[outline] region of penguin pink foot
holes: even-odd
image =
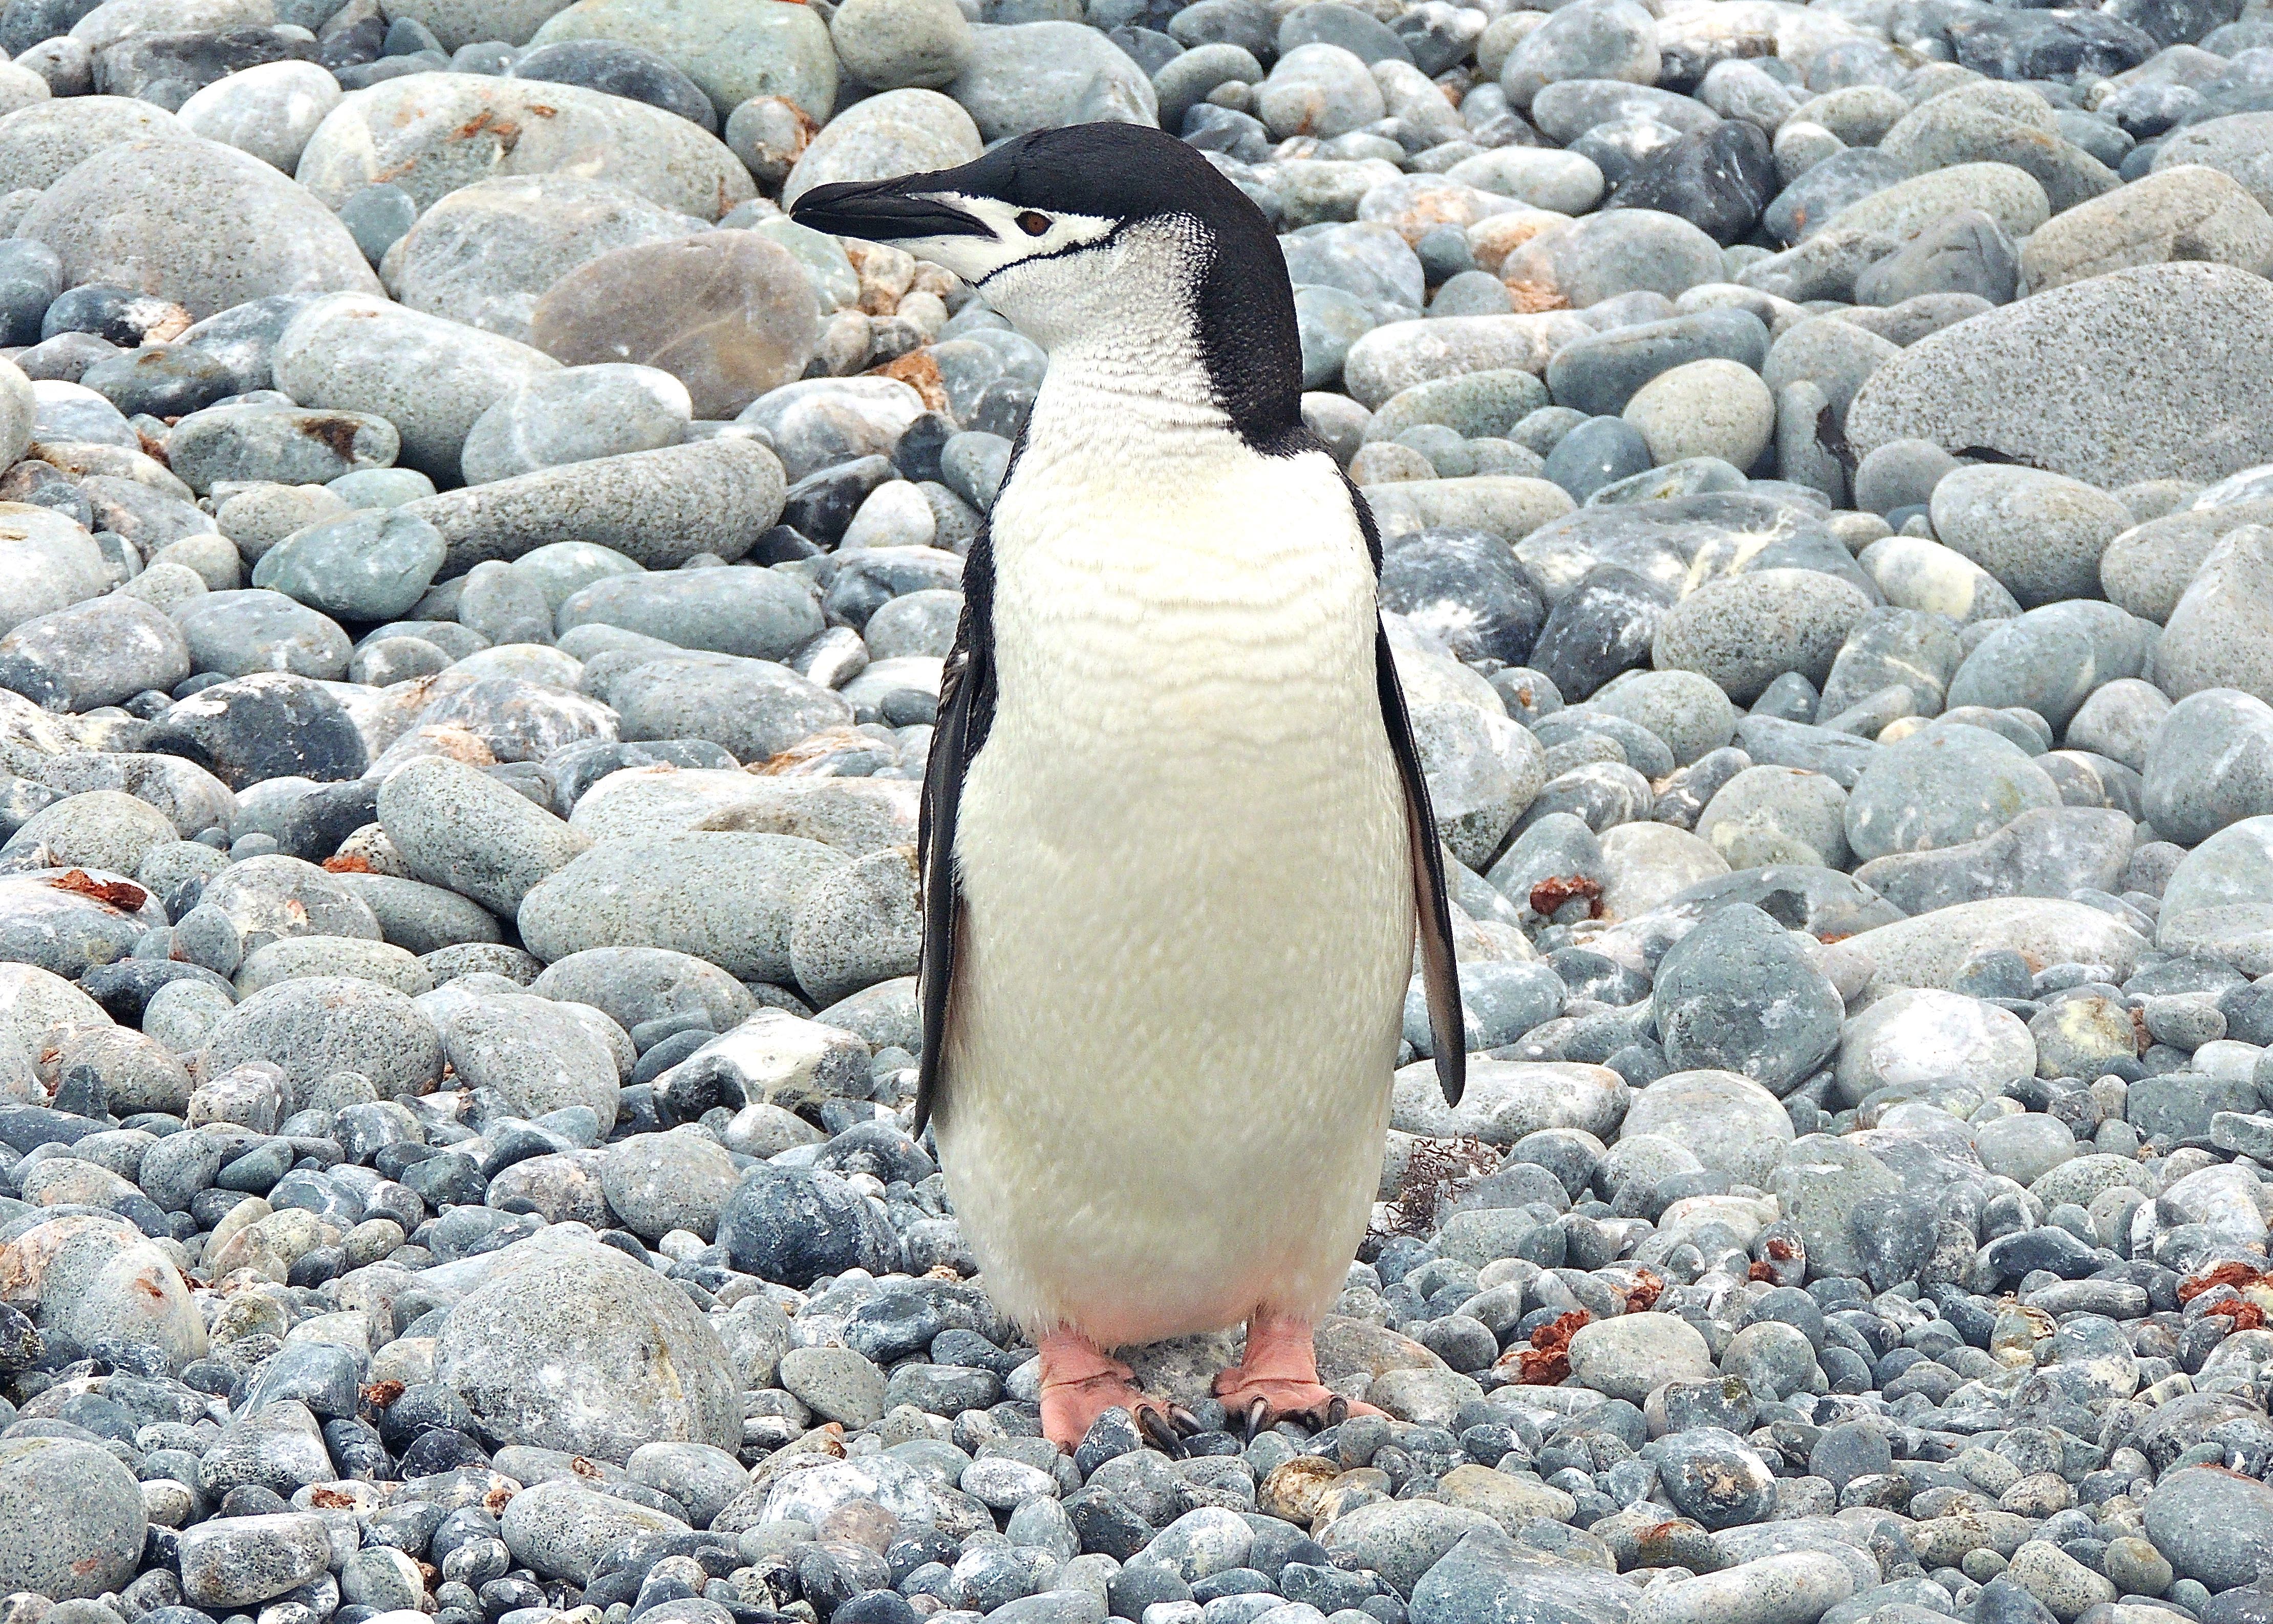
[[[1249,1320],[1242,1363],[1218,1375],[1212,1389],[1225,1407],[1227,1426],[1243,1430],[1249,1439],[1282,1419],[1294,1419],[1315,1427],[1335,1425],[1350,1415],[1384,1414],[1378,1408],[1337,1395],[1318,1381],[1311,1322],[1286,1316],[1258,1314]]]
[[[1099,1417],[1115,1406],[1129,1410],[1148,1443],[1175,1458],[1185,1455],[1182,1438],[1197,1425],[1187,1414],[1143,1393],[1134,1383],[1131,1367],[1098,1350],[1090,1341],[1069,1330],[1041,1337],[1036,1347],[1041,1361],[1040,1408],[1044,1435],[1066,1453],[1076,1449]]]

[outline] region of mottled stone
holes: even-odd
[[[407,307],[526,342],[531,342],[532,312],[540,297],[564,277],[614,251],[685,238],[701,229],[702,221],[624,185],[571,173],[499,175],[453,191],[431,205],[387,253],[383,263],[390,290]]]
[[[11,111],[0,133],[0,191],[46,190],[86,158],[104,149],[127,143],[188,134],[171,112],[135,97],[80,94],[39,102]]]
[[[791,978],[790,936],[799,900],[812,880],[844,866],[844,858],[815,842],[764,834],[703,832],[626,840],[596,846],[533,889],[519,912],[524,943],[548,962],[596,946],[649,945],[690,952],[746,979],[781,981]]]
[[[1857,1100],[1881,1087],[1922,1086],[1949,1077],[1986,1093],[2014,1079],[2036,1074],[2036,1048],[2025,1025],[2010,1011],[1970,996],[1929,988],[1890,992],[1845,1025],[1836,1067],[1840,1087]]]
[[[29,1436],[0,1440],[0,1482],[7,1488],[0,1516],[0,1583],[59,1600],[90,1598],[125,1588],[135,1573],[147,1525],[141,1494],[132,1475],[108,1451],[79,1438]]]
[[[744,555],[781,514],[785,489],[781,463],[767,447],[753,440],[716,439],[570,463],[415,500],[400,509],[439,530],[449,550],[445,572],[459,571],[489,560],[513,560],[563,538],[605,545],[649,569],[671,569],[705,553],[731,561]]]
[[[1737,906],[1714,912],[1668,952],[1656,971],[1652,1006],[1668,1063],[1677,1070],[1717,1069],[1742,1072],[1780,1095],[1801,1081],[1838,1049],[1842,1006],[1836,991],[1787,931],[1758,908]]]
[[[2216,688],[2237,689],[2273,704],[2273,528],[2254,524],[2230,531],[2213,546],[2174,609],[2154,653],[2151,674],[2158,688],[2179,699]]]
[[[2134,823],[2125,813],[2100,808],[2059,806],[2025,810],[2005,826],[1980,838],[1933,850],[1884,854],[1856,869],[1856,877],[1912,914],[1993,896],[2067,896],[2083,886],[2111,894],[2123,890],[2122,878],[2132,855]]]
[[[1923,339],[1873,374],[1858,393],[1846,425],[1849,441],[1863,453],[1898,438],[1926,439],[1954,451],[1974,447],[2108,489],[2143,478],[2174,477],[2209,481],[2273,458],[2273,423],[2249,407],[2273,390],[2273,289],[2263,279],[2228,266],[2173,264],[2119,270],[2032,297]],[[2232,335],[2212,353],[2202,351],[2194,336],[2209,331]]]
[[[2200,1467],[2168,1474],[2145,1499],[2145,1523],[2148,1534],[2178,1572],[2216,1591],[2249,1583],[2273,1557],[2273,1489],[2230,1471]]]
[[[1644,207],[1602,213],[1539,231],[1504,259],[1499,273],[1504,281],[1557,299],[1573,309],[1582,309],[1624,293],[1647,289],[1672,297],[1702,282],[1718,280],[1722,270],[1719,246],[1710,236],[1685,219]]]
[[[262,63],[238,70],[206,86],[184,102],[178,115],[183,125],[195,135],[236,147],[290,175],[307,139],[341,97],[340,86],[328,72],[312,63],[288,60]]]
[[[2030,237],[2022,262],[2032,291],[2050,289],[2127,267],[2180,260],[2223,263],[2263,274],[2273,263],[2273,215],[2237,181],[2216,169],[2197,165],[2158,165],[2152,174],[2061,214]]]
[[[176,139],[108,146],[47,191],[16,228],[19,234],[43,242],[62,258],[68,282],[117,283],[156,292],[199,318],[279,293],[378,292],[377,280],[354,242],[330,211],[259,159],[217,143]]]
[[[1711,1380],[1715,1373],[1708,1348],[1703,1336],[1684,1320],[1669,1314],[1627,1314],[1581,1327],[1570,1342],[1570,1355],[1573,1380],[1609,1396],[1639,1404],[1648,1393],[1667,1381]]]
[[[1812,569],[1768,568],[1707,583],[1677,603],[1661,623],[1651,651],[1657,668],[1695,670],[1716,681],[1738,703],[1750,703],[1775,677],[1797,670],[1819,685],[1827,676],[1840,646],[1857,620],[1872,606],[1868,596],[1850,583]]]
[[[2207,838],[2177,867],[2164,888],[2157,940],[2164,951],[2191,953],[2218,959],[2253,978],[2273,973],[2273,816],[2259,816],[2238,822]]]
[[[313,302],[292,319],[277,342],[273,365],[277,386],[303,405],[367,413],[385,418],[399,431],[402,461],[439,480],[455,483],[464,439],[473,422],[513,384],[558,366],[551,357],[517,342],[371,297],[345,296]]]
[[[978,156],[983,147],[979,129],[964,109],[935,90],[912,87],[889,91],[860,102],[833,118],[806,143],[792,136],[785,147],[775,131],[788,103],[762,99],[739,110],[728,124],[728,139],[747,156],[755,155],[754,142],[784,154],[793,165],[783,184],[782,199],[785,207],[814,185],[830,183],[879,180],[908,172],[954,167]]]
[[[1990,571],[2024,608],[2091,594],[2098,583],[2100,557],[2117,535],[2129,527],[2131,515],[2117,500],[2082,481],[2025,468],[1984,465],[1954,470],[1935,484],[1931,506],[1936,538]]]
[[[2171,709],[2152,734],[2143,768],[2145,813],[2164,838],[2190,846],[2246,817],[2273,813],[2273,708],[2254,695],[2232,690],[2210,689],[2190,695]]]
[[[2027,809],[2061,805],[2058,789],[2028,756],[1998,733],[1954,722],[1914,733],[1878,755],[1854,786],[1846,810],[1846,831],[1850,849],[1865,860],[1900,851],[1927,851],[1978,839],[2002,828]]]
[[[453,1306],[435,1346],[436,1373],[502,1441],[561,1449],[620,1463],[642,1443],[671,1439],[731,1448],[739,1440],[738,1378],[714,1332],[676,1286],[607,1247],[549,1236],[521,1243],[502,1258],[489,1281]]]
[[[2109,965],[2119,979],[2127,979],[2148,944],[2140,935],[2106,912],[2067,899],[2009,898],[1987,899],[1939,909],[1929,914],[1877,926],[1853,937],[1855,951],[1868,955],[1885,985],[1948,989],[1968,959],[1977,951],[2009,948],[2047,963],[2082,962]]]
[[[407,192],[424,209],[468,184],[496,176],[536,175],[563,170],[626,188],[676,212],[713,221],[754,194],[749,174],[719,139],[684,119],[640,102],[577,86],[472,74],[429,72],[393,79],[349,94],[309,140],[297,169],[300,182],[332,209],[364,187],[383,180]]]
[[[569,40],[605,39],[652,50],[686,74],[709,96],[720,120],[754,96],[778,95],[793,102],[817,122],[827,117],[836,98],[837,60],[823,20],[816,12],[706,0],[680,0],[661,6],[646,0],[581,0],[547,19],[530,40],[538,48]]]
[[[1734,1181],[1762,1185],[1795,1136],[1792,1123],[1772,1093],[1753,1079],[1722,1069],[1680,1071],[1654,1081],[1635,1094],[1622,1132],[1631,1134],[1661,1134],[1687,1146],[1707,1168],[1724,1172]]]

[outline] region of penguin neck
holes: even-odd
[[[1300,367],[1299,357],[1238,357],[1246,372],[1226,357],[1214,336],[1248,312],[1211,309],[1206,302],[1225,297],[1225,277],[1208,275],[1206,259],[1182,232],[1147,225],[1124,234],[1114,274],[1067,290],[1047,312],[1020,324],[1047,352],[1051,360],[1027,425],[1024,457],[1103,455],[1187,467],[1193,459],[1262,449],[1294,426],[1251,407],[1258,397],[1251,373],[1257,361]]]
[[[1220,455],[1238,441],[1234,425],[1219,402],[1193,335],[1180,320],[1119,326],[1108,335],[1070,340],[1050,349],[1050,364],[1026,426],[1024,457],[1050,459],[1104,454],[1144,461],[1183,462],[1198,455]]]

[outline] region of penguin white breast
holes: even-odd
[[[965,905],[938,1133],[958,1214],[997,1301],[1031,1327],[1068,1324],[1109,1346],[1234,1323],[1261,1306],[1308,1314],[1332,1302],[1370,1208],[1409,969],[1414,916],[1403,799],[1377,697],[1375,577],[1346,492],[1327,455],[1259,456],[1226,432],[1190,428],[1173,407],[1058,387],[1054,371],[994,517],[995,715],[961,795],[957,856]]]

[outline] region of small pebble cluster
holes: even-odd
[[[2273,18],[2261,0],[2113,0],[2085,11],[1917,0],[7,0],[0,21],[0,1624],[2273,1624]],[[1383,600],[1448,853],[1472,1056],[1460,1106],[1437,1093],[1416,992],[1373,1227],[1317,1343],[1324,1380],[1383,1412],[1244,1436],[1208,1394],[1235,1332],[1133,1351],[1140,1379],[1199,1423],[1174,1459],[1112,1410],[1070,1455],[1039,1437],[1034,1350],[986,1297],[913,1115],[916,805],[962,572],[1047,360],[936,266],[796,227],[783,210],[814,184],[953,165],[1019,132],[1097,118],[1155,124],[1204,150],[1273,221],[1296,289],[1308,419],[1361,485],[1385,537]]]

